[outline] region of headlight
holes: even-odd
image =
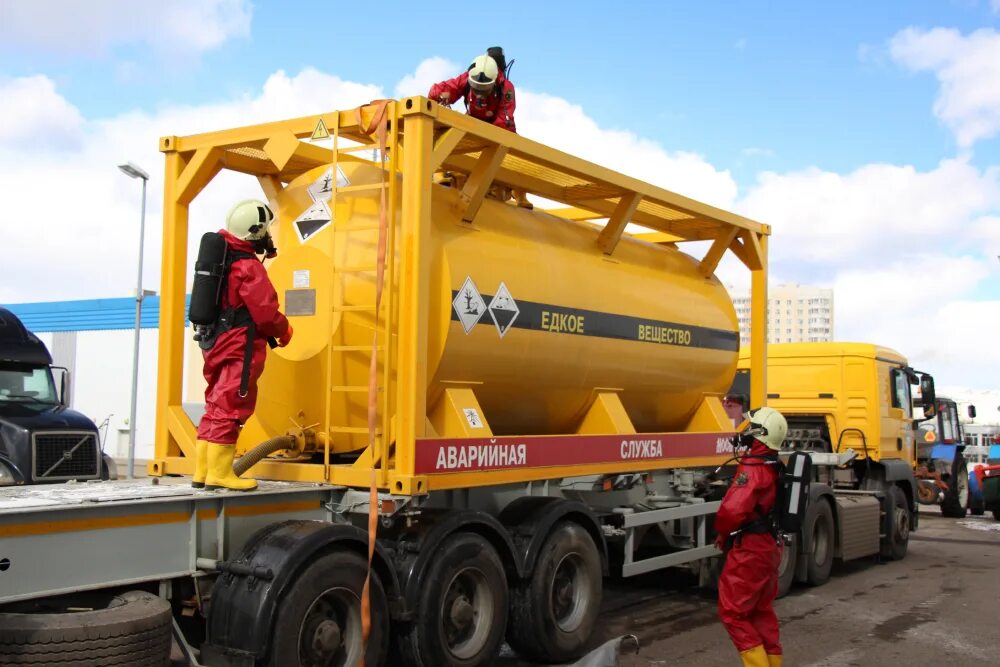
[[[16,480],[11,470],[4,462],[0,461],[0,487],[16,485]]]

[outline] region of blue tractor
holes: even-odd
[[[920,423],[916,434],[917,446],[917,460],[915,474],[918,484],[918,501],[925,505],[939,505],[943,516],[958,518],[965,517],[970,505],[970,482],[968,466],[963,455],[965,444],[956,401],[938,396],[936,416]],[[971,419],[976,416],[975,406],[969,405],[968,414]]]

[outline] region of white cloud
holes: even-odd
[[[1000,33],[992,29],[980,29],[966,36],[954,29],[936,28],[929,30],[908,28],[894,35],[890,42],[891,57],[898,63],[914,71],[931,71],[937,78],[940,85],[933,112],[953,131],[960,146],[969,147],[978,141],[996,136],[1000,130]]]
[[[159,289],[160,239],[164,156],[158,152],[159,136],[192,134],[356,106],[385,95],[380,87],[349,82],[308,68],[293,77],[279,71],[269,77],[258,93],[214,104],[199,106],[169,106],[151,114],[137,111],[76,124],[76,144],[72,151],[40,151],[28,141],[37,134],[34,123],[22,122],[14,140],[0,142],[0,195],[5,203],[5,218],[16,221],[4,231],[8,252],[0,285],[0,303],[124,296],[135,287],[140,185],[119,173],[115,166],[127,160],[140,164],[151,176],[148,192],[144,281],[147,288]],[[191,206],[191,239],[193,245],[202,232],[218,229],[230,203],[239,198],[262,196],[256,180],[236,174],[224,174],[217,178]],[[52,82],[42,76],[43,82],[18,78],[9,85],[10,89],[51,90],[51,94],[21,95],[21,101],[35,105],[18,107],[18,118],[31,118],[35,113],[45,117],[47,102],[67,112],[67,117],[79,117],[79,112],[53,89]]]
[[[27,147],[46,149],[72,148],[77,146],[82,136],[83,118],[77,109],[56,92],[55,85],[48,77],[38,75],[5,81],[0,79],[0,125],[0,148]]]
[[[953,246],[970,240],[971,230],[978,217],[1000,208],[1000,168],[981,170],[961,159],[944,160],[932,171],[920,172],[912,167],[883,164],[867,165],[845,175],[813,169],[782,174],[767,172],[759,176],[758,183],[740,203],[739,208],[750,217],[772,225],[775,235],[771,245],[772,257],[779,263],[832,267],[871,264],[884,257],[886,247],[891,247],[896,255],[915,252],[936,243]]]
[[[457,65],[446,59],[439,57],[434,57],[423,60],[418,66],[415,71],[403,77],[396,86],[394,91],[397,98],[407,97],[417,95],[426,95],[432,85],[437,82],[452,78],[461,73],[462,69]]]
[[[558,97],[518,89],[517,94],[517,124],[519,133],[569,153],[676,192],[722,207],[731,206],[736,199],[737,185],[728,170],[719,170],[697,154],[680,151],[670,152],[655,142],[640,137],[629,131],[602,128],[584,112],[583,108]]]
[[[78,54],[94,54],[122,45],[144,43],[164,52],[168,51],[180,57],[213,49],[232,38],[249,36],[252,10],[249,0],[172,0],[168,2],[137,2],[133,0],[90,0],[86,3],[60,0],[4,0],[3,20],[0,24],[0,39],[8,45],[29,47],[42,50]]]

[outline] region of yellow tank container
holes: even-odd
[[[615,390],[638,432],[666,432],[683,429],[706,395],[721,395],[728,389],[736,368],[739,342],[737,317],[730,297],[720,282],[699,272],[697,261],[673,247],[624,238],[610,258],[595,246],[593,226],[487,199],[472,225],[460,220],[459,190],[435,184],[432,188],[431,271],[426,389],[429,412],[448,387],[472,388],[494,436],[573,433],[601,390]],[[300,425],[341,424],[330,438],[331,452],[353,452],[367,446],[367,392],[347,388],[367,387],[374,326],[374,273],[370,272],[378,236],[379,190],[353,190],[357,186],[379,183],[383,173],[375,165],[343,162],[340,186],[351,188],[338,194],[330,222],[324,208],[330,167],[318,167],[293,180],[277,197],[279,223],[274,231],[280,254],[267,269],[296,333],[292,345],[271,351],[260,383],[257,410],[240,439],[242,449],[289,430],[292,418]],[[325,415],[327,390],[331,398],[331,415]]]

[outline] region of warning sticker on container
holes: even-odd
[[[462,408],[470,428],[483,428],[482,420],[477,410],[473,408]]]
[[[458,292],[453,302],[453,308],[466,333],[469,334],[473,327],[478,323],[485,313],[486,309],[486,304],[471,277],[467,277],[461,288]]]
[[[332,218],[330,211],[325,202],[321,201],[316,201],[292,223],[301,242],[304,242],[322,229],[331,224]]]
[[[310,287],[310,270],[295,270],[293,273],[293,288],[298,289]]]
[[[331,199],[333,188],[333,171],[331,167],[311,185],[307,189],[310,196],[314,202],[327,202]],[[337,176],[336,187],[346,187],[351,183],[338,165],[337,170]]]
[[[519,313],[519,309],[504,282],[501,282],[497,291],[489,305],[489,311],[499,334],[501,339],[513,324]]]

